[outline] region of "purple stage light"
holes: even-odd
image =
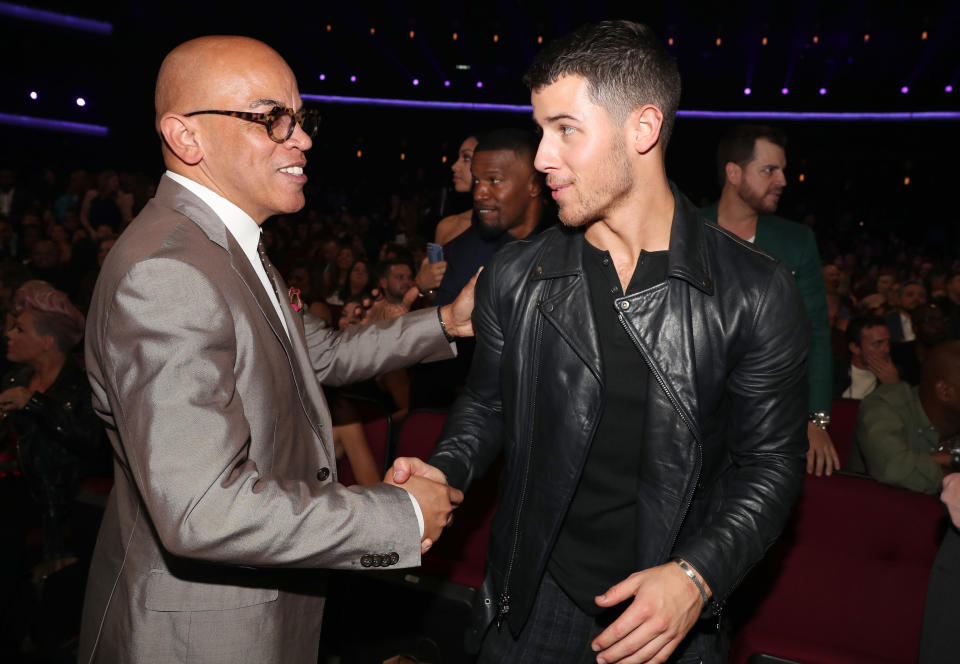
[[[787,87],[783,87],[781,90],[781,94],[783,95],[787,95],[789,93],[789,89]]]
[[[31,91],[29,94],[30,99],[35,100],[39,99],[38,98],[38,93],[35,91]]]
[[[819,93],[821,96],[826,95],[827,91],[826,88],[822,87],[819,89]]]
[[[324,81],[326,78],[325,74],[320,74],[319,76],[319,80]]]
[[[947,93],[952,93],[953,91],[953,86],[948,84],[949,85],[945,86],[944,91]]]
[[[752,91],[751,88],[747,87],[745,89],[744,87],[743,94],[746,95],[750,95]]]
[[[356,82],[357,78],[355,75],[351,75],[350,77],[350,81],[351,83]]]
[[[80,97],[76,98],[76,105],[80,107],[84,107],[86,105],[86,101],[83,97]]]
[[[680,117],[700,119],[789,121],[835,121],[839,122],[858,121],[899,122],[904,121],[960,121],[960,111],[910,112],[804,112],[679,110],[676,114]],[[514,113],[529,115],[533,111],[530,105],[521,105],[436,101],[306,94],[301,94],[302,99],[314,102],[336,104],[382,106],[442,110],[459,110]]]
[[[62,133],[74,133],[101,136],[107,136],[109,132],[108,128],[104,126],[73,122],[0,113],[0,124],[36,129],[56,131]]]
[[[49,11],[32,8],[5,2],[0,2],[0,14],[14,18],[48,24],[66,28],[106,35],[112,34],[113,28],[111,23]]]
[[[482,81],[477,81],[476,86],[478,88],[482,88],[483,86],[483,85]]]
[[[909,91],[909,87],[907,86],[902,86],[900,90],[901,94],[907,94]]]
[[[446,87],[450,87],[450,82],[449,80],[445,80],[444,82],[444,86]]]
[[[414,78],[412,81],[412,83],[414,86],[418,86],[419,84],[420,83],[418,78]]]

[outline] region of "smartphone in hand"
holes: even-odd
[[[426,246],[428,261],[432,263],[440,262],[444,260],[443,248],[442,245],[431,242],[428,242]]]

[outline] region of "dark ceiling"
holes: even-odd
[[[285,56],[298,76],[301,93],[518,104],[530,101],[520,77],[541,44],[588,21],[623,17],[648,22],[670,45],[683,77],[682,109],[814,111],[960,111],[960,91],[946,92],[960,82],[960,2],[657,2],[502,2],[288,2],[269,0],[250,10],[248,4],[173,0],[162,2],[22,2],[33,7],[110,22],[113,34],[105,36],[0,15],[1,111],[106,125],[111,129],[107,140],[0,128],[7,158],[57,166],[56,159],[156,172],[160,168],[156,138],[152,131],[152,87],[162,56],[180,41],[205,34],[243,34],[263,39]],[[808,171],[807,191],[816,187],[814,171],[837,183],[817,196],[827,201],[856,192],[865,182],[883,188],[912,178],[914,193],[900,197],[903,210],[955,183],[954,155],[960,147],[956,123],[791,123],[791,168]],[[323,105],[324,123],[311,155],[314,168],[335,168],[361,179],[429,164],[431,181],[443,181],[459,140],[470,131],[508,123],[530,126],[523,116],[472,112],[416,111]],[[672,172],[688,190],[713,195],[712,150],[724,122],[681,121],[671,148]],[[73,102],[81,94],[88,102],[82,109]],[[32,89],[40,92],[36,102],[27,97]]]

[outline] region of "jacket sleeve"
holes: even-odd
[[[809,405],[810,411],[830,413],[832,405],[832,392],[833,364],[830,329],[824,281],[819,255],[812,231],[804,227],[804,237],[800,262],[797,269],[796,278],[803,300],[804,307],[810,325],[811,341],[808,363]]]
[[[436,308],[432,307],[393,318],[359,326],[354,326],[342,331],[328,327],[318,318],[308,314],[303,319],[307,349],[316,377],[321,384],[332,386],[347,385],[369,379],[382,374],[423,362],[430,362],[456,357],[456,345],[447,341],[439,324]]]
[[[153,258],[134,265],[119,282],[107,312],[94,321],[93,342],[104,385],[94,384],[94,393],[109,400],[122,450],[118,450],[164,548],[174,555],[211,562],[259,566],[324,567],[356,568],[363,553],[396,551],[406,565],[419,563],[419,537],[414,509],[405,490],[382,484],[354,491],[334,482],[320,484],[272,472],[271,463],[251,457],[249,448],[274,446],[276,456],[297,455],[297,446],[316,445],[313,437],[253,442],[247,410],[258,403],[244,404],[237,371],[244,362],[238,351],[234,314],[213,279],[197,268],[173,259]],[[284,402],[283,396],[272,394],[269,403]]]
[[[710,586],[717,601],[723,601],[752,566],[757,563],[782,530],[802,487],[805,466],[807,394],[806,363],[809,341],[799,292],[794,277],[779,263],[760,296],[744,341],[744,352],[730,372],[726,382],[729,410],[723,444],[732,462],[707,496],[708,512],[700,529],[674,549],[673,555],[685,559],[698,570]]]
[[[904,417],[911,407],[906,401],[889,399],[890,393],[873,393],[862,402],[856,428],[856,439],[868,474],[881,482],[923,493],[933,494],[939,491],[943,476],[942,467],[925,451],[919,451],[911,447],[908,440],[909,435]],[[903,390],[912,389],[903,384]]]
[[[473,480],[482,475],[496,457],[500,447],[503,422],[500,383],[500,364],[504,341],[496,295],[498,262],[494,261],[481,273],[476,285],[475,302],[472,319],[476,337],[476,346],[466,387],[455,403],[436,447],[428,462],[443,471],[451,485],[465,491]]]

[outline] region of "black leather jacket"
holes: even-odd
[[[670,239],[668,277],[663,284],[615,300],[622,323],[651,370],[643,424],[634,441],[642,446],[636,560],[642,570],[681,556],[701,573],[715,594],[714,612],[780,533],[802,485],[805,464],[807,404],[806,357],[810,334],[800,294],[791,273],[772,257],[702,219],[689,200],[674,190],[676,205]],[[598,338],[582,266],[583,232],[555,227],[529,241],[514,242],[501,249],[479,278],[473,317],[478,345],[466,391],[456,403],[430,462],[445,472],[452,485],[465,489],[503,449],[506,466],[488,548],[486,580],[477,598],[478,611],[471,635],[479,640],[497,614],[504,614],[514,634],[523,625],[574,490],[602,411],[604,379]]]

